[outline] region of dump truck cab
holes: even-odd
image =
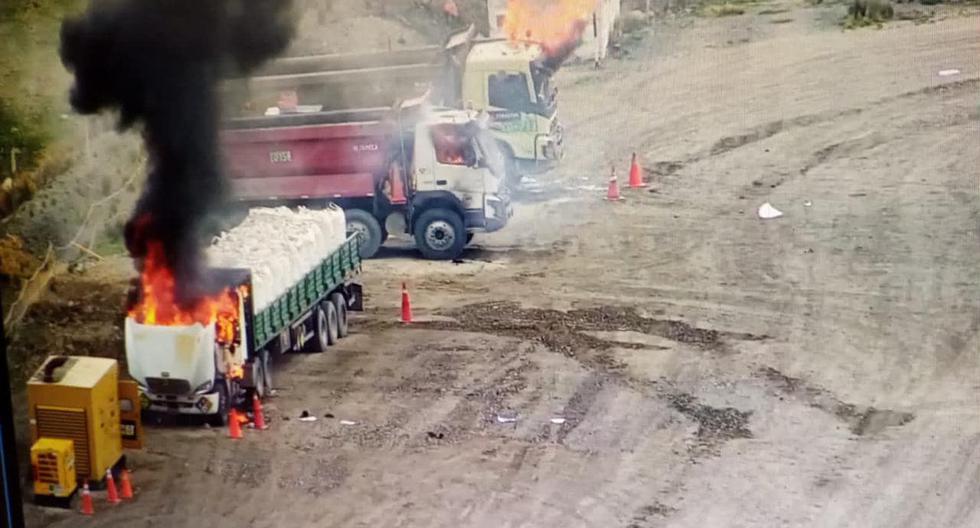
[[[487,125],[488,119],[473,112],[437,108],[425,113],[413,130],[413,154],[410,164],[411,179],[408,186],[411,191],[411,199],[407,217],[399,220],[407,223],[407,231],[413,235],[420,250],[429,258],[455,258],[465,245],[470,233],[477,231],[491,232],[503,228],[513,213],[504,179],[506,175],[506,162],[503,154]]]
[[[552,82],[553,71],[541,46],[533,43],[516,43],[499,39],[474,42],[466,55],[460,96],[465,107],[487,112],[490,118],[489,125],[504,151],[512,157],[519,173],[538,173],[554,167],[563,156],[562,131],[558,115],[557,92]]]

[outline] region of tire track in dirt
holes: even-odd
[[[915,417],[914,413],[880,409],[870,406],[860,406],[844,402],[824,388],[810,384],[799,378],[790,377],[771,367],[762,367],[756,372],[778,392],[785,395],[799,398],[808,405],[832,415],[847,424],[851,433],[857,436],[874,435],[889,427],[902,426],[912,421]]]
[[[648,175],[669,176],[689,165],[695,164],[708,158],[723,155],[736,149],[767,139],[784,132],[856,116],[874,108],[909,98],[939,94],[947,94],[971,89],[975,90],[980,84],[980,78],[971,78],[926,87],[876,99],[860,107],[802,115],[788,119],[783,119],[767,122],[748,129],[741,133],[720,138],[709,147],[682,160],[654,161],[651,169],[646,170]],[[836,154],[840,155],[864,145],[867,149],[875,144],[867,145],[860,142],[852,145],[846,142],[836,145],[831,145],[814,153],[813,160],[801,169],[803,174]],[[961,120],[965,122],[975,119],[975,112],[962,116]],[[835,152],[839,149],[844,149],[839,153]]]
[[[566,404],[564,414],[566,421],[558,431],[557,440],[561,443],[580,425],[605,386],[612,383],[639,391],[647,396],[667,402],[670,408],[684,416],[698,426],[693,444],[689,446],[692,458],[715,453],[719,444],[731,439],[752,437],[748,424],[751,413],[730,407],[718,408],[703,404],[695,396],[649,380],[638,380],[627,375],[623,364],[605,351],[615,347],[624,348],[630,344],[615,343],[593,337],[585,333],[589,331],[634,331],[663,337],[709,351],[723,350],[727,339],[759,340],[767,337],[697,328],[679,321],[644,318],[629,308],[609,307],[563,312],[555,310],[524,309],[513,303],[482,303],[442,313],[456,320],[424,323],[417,325],[449,331],[481,332],[539,342],[549,350],[574,358],[592,373],[582,381]],[[490,387],[498,387],[498,380],[493,380],[474,393],[486,398]],[[499,394],[499,389],[490,394],[492,403]],[[645,348],[640,344],[632,348]]]

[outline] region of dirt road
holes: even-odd
[[[562,168],[525,185],[513,226],[477,241],[463,264],[421,262],[396,249],[364,267],[369,311],[354,323],[355,334],[329,354],[290,357],[278,375],[279,394],[268,404],[273,430],[231,443],[220,430],[155,428],[145,452],[132,455],[139,496],[134,504],[106,508],[91,520],[30,510],[33,526],[166,527],[188,526],[595,527],[967,527],[980,525],[980,257],[977,189],[980,51],[976,14],[924,25],[892,24],[881,30],[847,32],[821,27],[814,10],[797,10],[790,25],[703,19],[683,31],[668,25],[628,59],[608,63],[603,70],[569,69],[559,79],[569,152]],[[615,204],[601,200],[610,162],[623,174],[633,150],[643,159],[651,186]],[[398,283],[408,280],[421,322],[406,328],[395,323]],[[760,220],[755,211],[766,200],[786,213],[781,219]],[[296,420],[304,409],[320,418],[312,424]],[[962,73],[944,78],[936,73],[953,67]]]

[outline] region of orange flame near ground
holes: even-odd
[[[247,293],[243,288],[237,291],[229,287],[215,295],[199,299],[189,308],[181,306],[176,299],[176,283],[173,272],[168,266],[163,244],[157,241],[149,241],[147,245],[147,250],[140,279],[139,302],[129,310],[129,316],[140,324],[166,326],[188,326],[197,323],[205,326],[215,324],[218,342],[228,344],[232,343],[239,328],[239,296]]]
[[[511,42],[535,42],[540,44],[548,54],[566,47],[570,43],[579,40],[586,25],[582,22],[589,20],[597,5],[599,0],[508,0],[508,8],[504,19],[503,30]]]

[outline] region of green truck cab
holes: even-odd
[[[467,53],[462,78],[461,97],[465,106],[488,113],[490,120],[489,126],[505,151],[511,156],[519,173],[523,174],[543,172],[552,168],[561,160],[563,154],[562,131],[558,115],[557,94],[551,79],[554,71],[541,47],[537,44],[513,43],[500,39],[475,42]]]

